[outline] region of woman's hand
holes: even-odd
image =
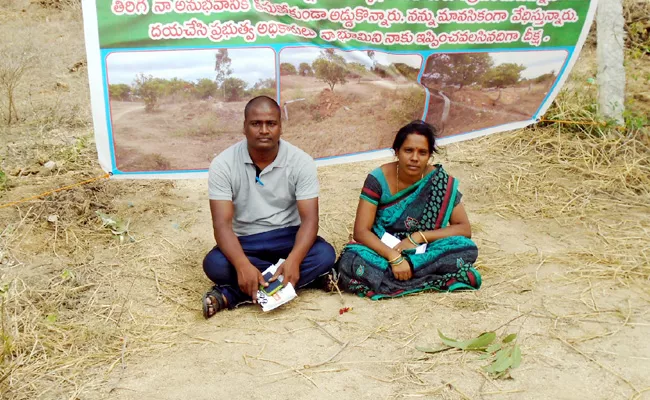
[[[412,243],[408,238],[403,239],[399,244],[394,247],[394,249],[401,249],[397,251],[399,251],[409,249],[413,249],[417,247],[417,246]],[[417,240],[414,236],[413,239],[417,241]]]
[[[410,265],[405,258],[401,263],[395,265],[391,265],[392,271],[396,279],[403,281],[410,279],[412,276]]]

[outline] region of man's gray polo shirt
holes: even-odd
[[[275,160],[259,174],[260,183],[256,182],[256,168],[248,152],[246,139],[225,150],[212,161],[209,170],[209,199],[214,200],[228,200],[234,203],[233,230],[238,237],[286,227],[300,225],[300,218],[295,200],[304,200],[318,197],[319,187],[315,162],[308,154],[284,140],[280,140],[279,151]]]

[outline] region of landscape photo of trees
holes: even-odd
[[[539,108],[551,89],[568,56],[567,51],[527,51],[519,52],[441,53],[428,56],[421,83],[428,88],[430,94],[426,120],[436,126],[441,136],[449,136],[531,119]]]
[[[249,98],[259,95],[267,95],[275,99],[277,94],[275,54],[271,48],[247,49],[190,50],[145,52],[122,52],[109,54],[106,63],[109,94],[111,127],[117,168],[122,171],[152,171],[206,169],[214,156],[232,144],[242,139],[243,108]]]
[[[315,158],[321,158],[389,148],[398,128],[411,120],[424,118],[435,126],[441,136],[449,136],[531,119],[548,94],[568,56],[566,51],[439,53],[427,57],[422,75],[418,81],[423,61],[421,55],[310,47],[284,48],[279,54],[280,96],[284,138],[302,148]],[[243,109],[246,101],[259,94],[276,98],[276,54],[271,48],[242,49],[193,50],[110,53],[106,61],[110,106],[110,118],[117,169],[125,172],[206,169],[214,156],[242,138]],[[427,107],[425,86],[430,93]]]
[[[284,48],[280,53],[280,104],[283,109],[283,126],[284,138],[302,148],[315,158],[320,158],[386,148],[390,147],[395,134],[401,125],[414,119],[421,119],[425,110],[426,92],[417,80],[424,59],[418,55],[393,54],[376,51],[347,51],[309,47]]]

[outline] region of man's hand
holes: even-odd
[[[240,289],[251,297],[253,301],[253,303],[257,303],[257,292],[259,288],[259,284],[267,288],[268,284],[259,270],[251,264],[248,267],[237,269],[237,278]]]
[[[409,263],[405,260],[403,260],[400,264],[394,265],[391,266],[392,270],[393,273],[396,278],[397,279],[402,281],[410,279],[412,275]]]
[[[285,286],[290,282],[295,289],[300,277],[300,265],[291,261],[287,259],[279,266],[276,272],[273,276],[269,281],[274,281],[281,275],[283,275],[283,282],[282,282]]]

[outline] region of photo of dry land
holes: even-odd
[[[422,117],[425,105],[425,89],[416,82],[421,68],[422,58],[418,55],[401,55],[370,51],[346,51],[308,47],[284,48],[280,53],[280,67],[281,105],[283,109],[283,134],[285,139],[303,149],[315,158],[319,158],[387,148],[391,145],[396,131],[405,123]]]
[[[551,89],[568,55],[567,51],[527,51],[523,52],[448,53],[434,54],[427,58],[426,65],[421,81],[429,90],[430,95],[426,120],[434,125],[442,136],[448,136],[480,130],[518,121],[530,120],[539,108]]]
[[[157,171],[207,169],[211,160],[224,149],[242,139],[243,110],[248,98],[263,94],[276,98],[275,52],[267,48],[233,49],[133,52],[110,53],[107,57],[106,66],[109,85],[110,117],[117,168],[121,171]]]

